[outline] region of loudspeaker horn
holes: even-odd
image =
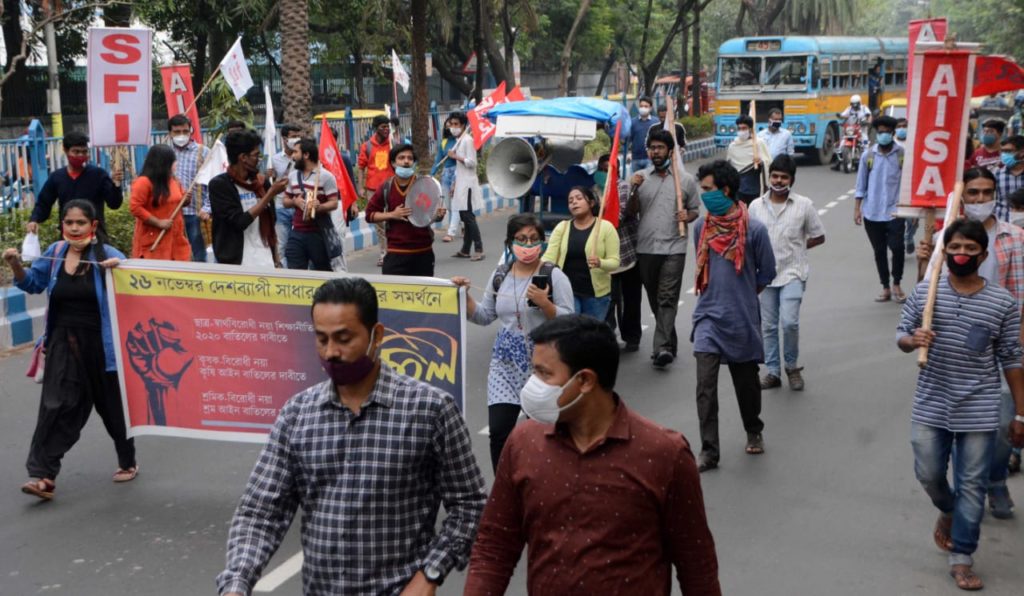
[[[524,139],[517,137],[508,137],[496,144],[489,154],[486,169],[487,178],[491,188],[497,195],[509,199],[520,197],[528,193],[538,173],[538,165],[537,158],[531,145]]]

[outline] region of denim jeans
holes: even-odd
[[[202,234],[201,223],[198,215],[183,215],[186,230],[186,234],[191,247],[192,255],[193,262],[207,262],[207,254],[205,242]]]
[[[600,297],[593,297],[574,295],[575,313],[579,314],[588,315],[602,321],[606,318],[609,307],[611,303],[611,296],[607,295]]]
[[[953,432],[912,422],[911,441],[915,458],[915,475],[935,506],[944,514],[951,514],[953,519],[952,532],[953,547],[949,559],[949,565],[961,564],[973,565],[972,555],[977,548],[988,483],[996,432]],[[953,488],[949,484],[946,472],[951,460],[953,471]]]
[[[294,213],[294,208],[278,208],[276,211],[276,221],[275,228],[277,239],[277,253],[283,267],[287,267],[286,256],[286,250]]]
[[[286,253],[289,269],[331,271],[331,265],[323,235],[318,231],[307,232],[292,229],[290,233],[286,249]]]
[[[1001,394],[1001,405],[999,425],[996,436],[989,479],[991,487],[1005,486],[1009,472],[1008,467],[1009,457],[1013,449],[1008,436],[1009,426],[1016,413],[1015,403],[1009,389],[1004,383]]]
[[[806,282],[794,280],[781,287],[768,287],[763,290],[760,297],[763,342],[765,354],[765,363],[768,373],[777,376],[781,376],[779,337],[780,318],[781,321],[785,369],[796,369],[799,353],[799,313]]]

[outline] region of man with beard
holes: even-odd
[[[285,256],[288,268],[304,270],[309,268],[320,271],[333,271],[332,262],[340,261],[339,266],[343,271],[343,252],[340,239],[331,219],[331,213],[339,208],[339,192],[335,176],[319,165],[319,150],[314,139],[302,139],[293,145],[293,170],[288,177],[288,188],[283,201],[284,207],[293,213]]]

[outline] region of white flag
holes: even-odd
[[[228,167],[228,162],[225,145],[218,139],[201,169],[197,173],[195,179],[197,184],[207,186],[212,178],[225,172]]]
[[[402,87],[403,92],[407,93],[409,88],[410,82],[409,74],[404,68],[394,48],[392,51],[392,66],[394,75],[394,79],[397,84]]]
[[[241,38],[238,38],[224,57],[220,65],[220,70],[226,81],[234,93],[236,100],[240,100],[254,84],[249,71],[241,44]]]
[[[266,115],[264,132],[263,137],[263,151],[267,158],[267,169],[271,169],[273,156],[276,152],[276,143],[277,135],[275,117],[272,103],[272,99],[269,85],[265,85],[265,97]]]

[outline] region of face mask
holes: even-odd
[[[897,140],[903,141],[907,139],[907,135],[908,133],[906,128],[900,128],[895,130],[895,136]]]
[[[645,117],[649,115],[651,110],[650,108],[645,107],[641,107],[637,109],[640,116]]]
[[[172,137],[172,141],[175,146],[180,147],[185,147],[189,143],[190,139],[190,135],[177,135]]]
[[[415,169],[410,166],[395,166],[395,173],[398,178],[404,179],[411,178],[415,173]]]
[[[990,146],[994,144],[997,140],[996,135],[992,134],[983,134],[981,138],[982,145]]]
[[[980,255],[946,254],[947,266],[950,272],[955,275],[961,277],[968,276],[975,273],[978,269],[980,265]]]
[[[737,139],[740,141],[745,141],[749,139],[750,135],[750,131],[749,130],[745,130],[743,131],[739,131],[737,134]]]
[[[656,170],[663,171],[667,170],[670,165],[669,157],[666,157],[659,162],[651,160]]]
[[[451,135],[455,137],[459,137],[462,133],[463,132],[461,128],[456,128],[454,127],[449,129]]]
[[[534,244],[529,244],[513,242],[512,251],[517,261],[527,264],[535,263],[540,255],[543,247],[542,243],[538,242]]]
[[[888,132],[884,133],[878,133],[877,138],[878,144],[882,146],[890,146],[893,142],[893,134]]]
[[[299,138],[290,138],[286,139],[286,147],[289,149],[294,149],[298,144],[300,140]]]
[[[1014,168],[1018,164],[1018,160],[1014,152],[1005,152],[1005,151],[1000,154],[1001,161],[1006,168]]]
[[[77,169],[82,169],[88,161],[88,157],[84,156],[76,156],[68,155],[67,158],[68,163],[72,168]]]
[[[717,216],[721,216],[727,213],[734,205],[733,201],[726,196],[721,190],[716,190],[705,192],[701,195],[701,199],[705,207],[711,215]]]
[[[777,130],[781,128],[783,122],[779,121],[770,121],[770,126],[773,130]]]
[[[855,111],[859,111],[860,109],[860,104],[854,103],[855,104],[851,104],[851,110]]]
[[[370,343],[365,354],[361,355],[358,359],[352,362],[346,362],[338,360],[321,360],[322,367],[334,384],[342,386],[350,385],[360,382],[368,376],[374,367],[375,362],[371,357],[375,336],[375,330],[371,330]]]
[[[524,412],[532,419],[545,424],[555,424],[558,420],[560,413],[572,407],[583,397],[582,393],[565,406],[558,406],[558,400],[564,391],[575,379],[575,374],[564,386],[551,385],[547,384],[534,373],[520,392],[521,405]]]
[[[773,193],[780,196],[787,196],[790,192],[790,186],[786,185],[770,185],[770,188]]]
[[[62,234],[64,240],[72,247],[78,250],[83,250],[95,241],[95,232],[89,232],[88,234],[83,236],[80,238],[72,238],[66,234]]]
[[[983,203],[964,203],[964,212],[967,218],[968,219],[980,222],[984,222],[994,213],[995,201],[990,201]]]
[[[596,184],[602,187],[604,187],[607,181],[607,176],[608,176],[607,172],[603,171],[596,171],[593,176]]]

